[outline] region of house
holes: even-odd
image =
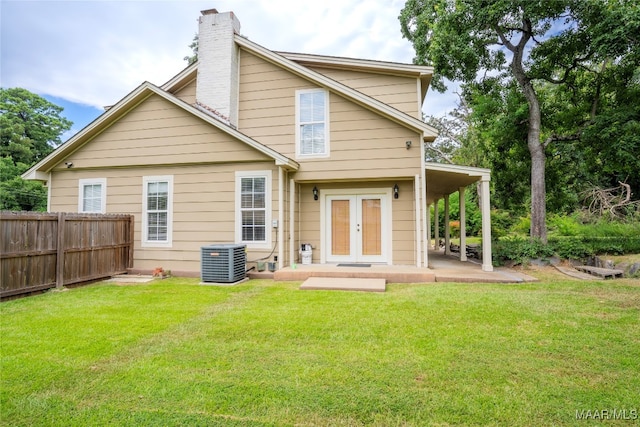
[[[247,260],[276,259],[279,268],[299,262],[301,243],[312,245],[312,263],[376,263],[422,267],[428,264],[429,204],[482,179],[484,219],[489,220],[489,170],[425,163],[424,144],[436,139],[436,130],[421,121],[421,109],[433,72],[432,67],[316,55],[274,52],[240,35],[240,24],[233,12],[219,13],[214,9],[202,11],[199,22],[199,60],[160,87],[145,81],[72,138],[24,174],[23,178],[44,181],[49,189],[48,211],[128,213],[136,215],[134,270],[146,273],[160,266],[177,274],[199,275],[201,247],[215,243],[240,243],[247,246]],[[485,256],[483,268],[491,271],[491,256]],[[491,254],[490,237],[484,242],[484,254]],[[490,236],[490,227],[485,223],[484,236]]]

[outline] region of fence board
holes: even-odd
[[[43,213],[22,212],[0,212],[0,298],[94,280],[125,272],[133,266],[133,251],[134,219],[133,215],[112,214]]]

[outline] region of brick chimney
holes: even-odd
[[[203,10],[199,19],[198,65],[196,94],[197,102],[215,110],[228,119],[231,125],[237,128],[238,116],[238,80],[239,50],[234,41],[234,35],[240,31],[240,22],[232,12],[219,13],[216,9]]]

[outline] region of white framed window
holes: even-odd
[[[173,176],[147,176],[143,177],[143,193],[142,240],[141,245],[144,247],[170,247],[172,244],[172,225],[173,183]]]
[[[245,243],[249,248],[264,249],[270,248],[271,242],[271,181],[272,171],[237,171],[235,175],[236,179],[236,215],[235,234],[237,243]]]
[[[78,211],[80,213],[106,213],[106,194],[107,187],[106,182],[106,178],[95,178],[91,179],[79,179]]]
[[[329,92],[323,89],[296,90],[296,153],[298,157],[329,157]]]

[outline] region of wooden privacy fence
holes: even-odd
[[[133,264],[133,248],[134,216],[121,214],[36,213],[32,212],[0,212],[0,298],[99,279],[126,272]]]

